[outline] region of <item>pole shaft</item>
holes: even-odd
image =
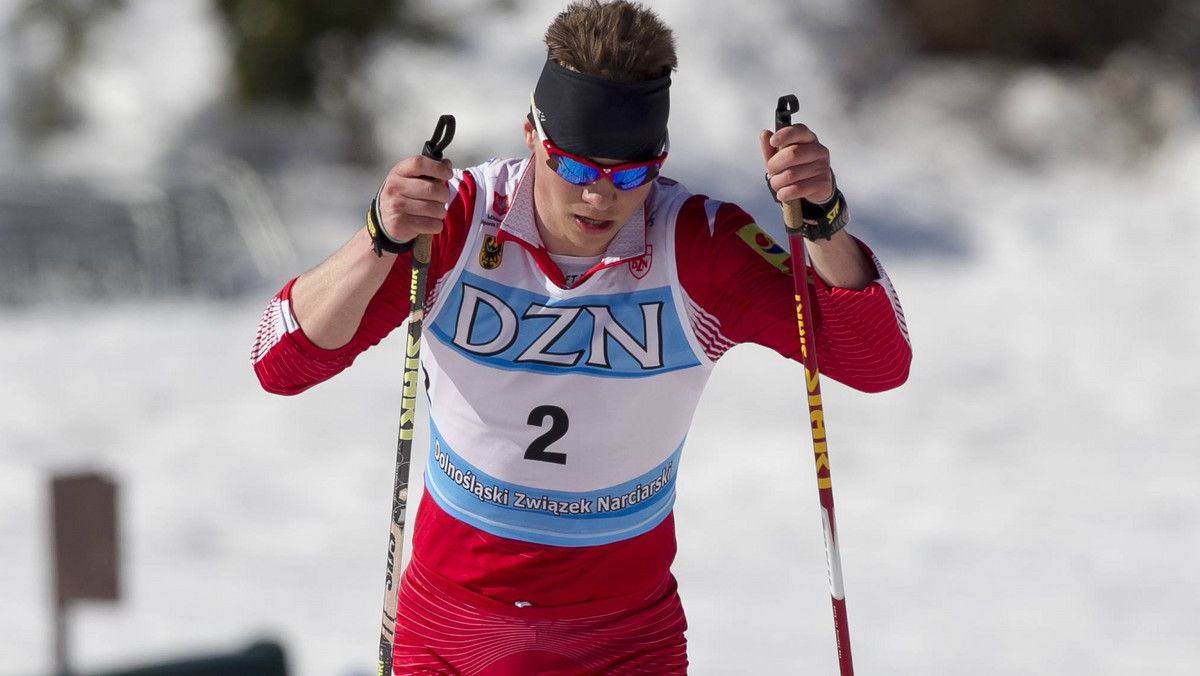
[[[430,256],[430,236],[418,236],[413,252],[413,265],[403,381],[401,413],[398,437],[391,520],[388,547],[388,561],[379,653],[378,676],[391,676],[398,604],[398,589],[402,572],[403,543],[406,524],[410,468],[420,369],[420,350],[424,311],[425,288]]]
[[[854,676],[841,565],[840,548],[837,533],[827,439],[821,393],[812,308],[808,287],[807,256],[805,241],[801,235],[789,232],[789,242],[795,287],[796,308],[802,351],[802,360],[805,372],[806,390],[819,500],[822,511],[822,518],[839,666],[841,676]]]

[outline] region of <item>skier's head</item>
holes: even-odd
[[[602,254],[617,233],[643,203],[666,156],[670,77],[677,64],[672,32],[651,10],[628,0],[578,0],[558,15],[546,32],[547,59],[533,93],[525,127],[526,144],[534,154],[536,213],[544,243],[552,253],[586,256]]]
[[[558,15],[547,31],[545,37],[549,58],[574,71],[617,81],[644,81],[669,76],[677,67],[673,32],[652,11],[637,3],[620,0],[604,3],[594,0],[584,0],[574,3]]]
[[[579,156],[627,161],[648,160],[661,154],[666,141],[671,73],[678,67],[673,33],[653,11],[629,0],[579,0],[559,14],[546,31],[547,58],[533,94],[534,107],[529,118],[536,114],[547,137],[560,149]]]

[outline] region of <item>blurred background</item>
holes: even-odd
[[[1200,245],[1200,3],[1190,0],[654,0],[648,3],[676,30],[681,65],[674,81],[669,173],[699,193],[739,203],[777,235],[780,215],[764,189],[757,139],[783,93],[800,95],[801,116],[828,145],[855,218],[851,226],[883,259],[904,304],[916,354],[910,383],[894,392],[867,396],[829,382],[825,402],[854,655],[861,673],[952,675],[1195,673],[1200,666],[1200,496],[1200,395],[1196,386],[1200,306],[1191,293]],[[51,477],[94,472],[115,482],[119,600],[72,603],[68,613],[70,662],[85,674],[198,657],[281,652],[294,676],[357,676],[374,672],[402,366],[398,340],[386,341],[332,381],[292,399],[262,393],[248,361],[261,309],[287,280],[319,262],[353,234],[389,165],[419,151],[441,113],[458,117],[458,135],[446,154],[460,167],[525,152],[519,128],[545,54],[541,38],[562,0],[0,0],[0,676],[51,674],[55,668]],[[800,366],[748,345],[721,360],[698,412],[680,473],[678,576],[688,617],[692,674],[834,673],[836,661]]]

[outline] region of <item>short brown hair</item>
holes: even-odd
[[[545,38],[549,57],[564,67],[583,73],[615,80],[644,81],[666,76],[676,69],[677,63],[673,33],[654,12],[638,3],[625,0],[602,2],[598,0],[579,0],[560,13],[548,29]]]

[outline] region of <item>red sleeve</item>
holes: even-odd
[[[332,350],[319,347],[309,340],[290,310],[290,295],[295,279],[288,282],[267,307],[260,321],[251,360],[262,387],[269,392],[288,395],[297,394],[332,377],[352,364],[359,354],[378,343],[406,320],[410,310],[411,254],[401,254],[396,260],[384,282],[372,298],[354,335],[346,345]],[[476,184],[473,174],[468,171],[463,173],[449,207],[443,231],[434,237],[427,289],[432,290],[440,278],[454,266],[462,252],[473,217]]]
[[[689,301],[688,316],[711,357],[717,358],[734,344],[750,342],[766,346],[795,361],[801,361],[791,264],[788,252],[760,229],[749,215],[735,205],[717,202],[698,195],[689,199],[680,211],[676,232],[677,264],[681,283]],[[809,268],[808,273],[816,327],[816,348],[821,372],[848,386],[871,393],[897,387],[907,379],[912,354],[901,306],[877,258],[860,243],[876,265],[880,277],[863,291],[829,287]]]

